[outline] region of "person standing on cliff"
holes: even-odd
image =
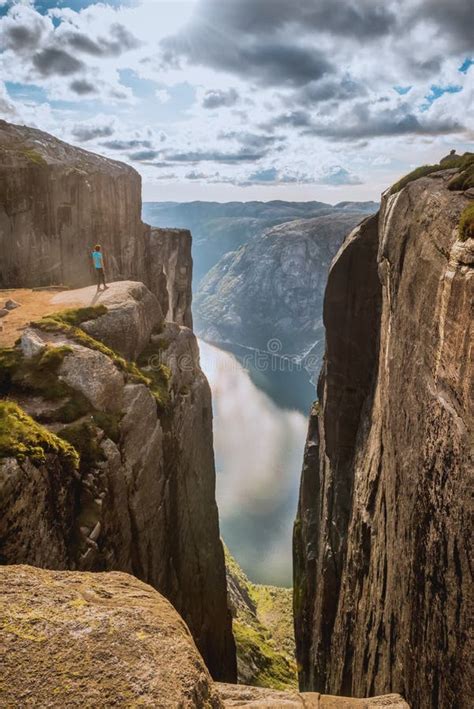
[[[103,256],[100,245],[96,245],[92,254],[93,263],[96,271],[97,277],[97,292],[101,291],[101,283],[104,287],[104,291],[108,289],[108,286],[106,285],[103,260]]]

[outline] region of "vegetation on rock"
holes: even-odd
[[[390,192],[392,195],[397,193],[413,181],[439,171],[456,168],[460,170],[449,182],[447,187],[451,190],[465,190],[470,187],[474,187],[474,153],[466,153],[461,156],[454,155],[443,159],[439,164],[420,166],[402,178],[391,187]]]
[[[474,238],[474,204],[469,204],[464,210],[461,215],[459,225],[459,238],[461,241],[465,241],[469,238]]]
[[[295,688],[297,684],[292,611],[292,589],[255,584],[250,581],[225,546],[225,550],[229,600],[233,617],[233,630],[237,647],[239,681],[256,686],[283,689]]]
[[[29,416],[15,403],[11,401],[0,401],[0,458],[13,457],[21,462],[27,458],[35,464],[46,464],[48,454],[56,454],[62,463],[70,468],[77,469],[79,464],[79,457],[74,447],[39,424]]]

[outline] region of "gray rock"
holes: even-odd
[[[21,307],[21,304],[12,299],[8,299],[5,303],[4,307],[8,310],[13,310],[19,307]]]
[[[25,357],[30,358],[34,356],[44,349],[47,343],[42,339],[42,335],[38,330],[31,328],[26,328],[22,333],[20,340],[20,347]]]
[[[122,404],[122,396],[124,385],[124,376],[118,369],[109,357],[97,351],[71,343],[73,352],[65,357],[60,367],[59,373],[62,380],[74,389],[81,392],[90,402],[97,409],[108,412],[120,411]]]
[[[0,318],[2,318],[8,315],[9,315],[10,311],[9,310],[5,308],[1,308],[0,311]]]

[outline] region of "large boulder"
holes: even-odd
[[[143,283],[131,281],[122,281],[109,284],[108,290],[97,293],[96,287],[89,287],[60,293],[52,299],[52,303],[62,307],[73,305],[94,306],[103,305],[108,309],[105,314],[93,320],[84,322],[80,325],[88,334],[104,343],[126,358],[133,360],[139,356],[149,341],[152,331],[162,325],[164,319],[161,307],[157,298]]]
[[[146,706],[156,708],[202,708],[217,709],[223,706],[216,689],[186,626],[170,603],[149,586],[124,573],[88,573],[49,571],[26,566],[0,566],[2,593],[0,601],[0,635],[3,652],[0,706],[75,707]]]

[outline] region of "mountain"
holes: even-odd
[[[257,348],[281,356],[300,357],[313,349],[313,370],[319,369],[320,357],[324,347],[324,333],[322,323],[322,302],[329,266],[345,236],[361,219],[361,213],[346,211],[302,220],[294,220],[269,229],[239,249],[224,256],[202,281],[195,298],[195,316],[197,330],[203,338],[218,343],[228,342]]]
[[[143,218],[152,225],[162,227],[178,227],[191,230],[193,235],[194,280],[196,287],[211,268],[228,252],[237,250],[241,246],[270,227],[294,220],[310,218],[347,209],[364,214],[375,212],[379,205],[373,202],[345,202],[335,206],[318,201],[304,202],[288,202],[276,200],[267,202],[256,201],[219,203],[198,201],[187,203],[163,202],[143,202]]]
[[[469,628],[469,607],[473,596],[468,552],[471,534],[467,504],[471,464],[473,418],[472,371],[472,283],[474,261],[473,154],[419,169],[384,194],[380,213],[367,219],[347,237],[330,270],[323,309],[326,340],[324,364],[318,384],[318,399],[310,419],[294,536],[294,600],[297,658],[302,689],[355,696],[395,691],[404,695],[413,709],[471,706],[472,688],[468,667],[473,648]]]

